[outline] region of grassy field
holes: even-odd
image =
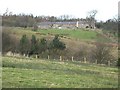
[[[77,39],[77,38],[80,39],[95,39],[96,37],[96,32],[92,31],[76,30],[61,30],[52,29],[48,30],[39,30],[38,32],[46,34],[50,33],[51,34],[58,34],[62,36],[63,35],[64,36],[71,37]]]
[[[103,42],[101,41],[106,42],[110,42],[112,41],[108,38],[102,36],[98,37],[97,36],[97,32],[95,31],[89,30],[91,31],[82,30],[84,29],[71,30],[67,29],[69,30],[63,29],[64,30],[60,29],[62,30],[56,29],[52,29],[46,30],[40,29],[36,31],[32,31],[32,29],[30,28],[25,28],[27,29],[21,28],[10,28],[11,33],[15,35],[17,39],[18,38],[21,38],[23,34],[26,34],[30,39],[32,35],[36,35],[37,38],[44,38],[42,37],[48,38],[46,37],[50,38],[48,37],[53,37],[57,34],[58,34],[63,38],[64,37],[69,38],[73,40],[73,39],[76,40],[77,39],[85,41],[96,41]]]
[[[117,88],[118,86],[118,68],[116,67],[111,67],[100,65],[90,64],[77,62],[65,61],[67,62],[62,62],[55,60],[45,60],[29,58],[21,58],[7,57],[3,57],[3,63],[2,82],[3,88],[18,88],[16,87],[23,88],[21,87],[28,88],[26,87],[33,88],[73,88]]]

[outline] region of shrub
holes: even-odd
[[[108,64],[108,61],[111,60],[112,56],[111,58],[111,52],[110,54],[111,50],[111,49],[112,48],[107,45],[103,43],[96,43],[96,47],[93,51],[92,49],[92,55],[95,60],[97,60],[97,63],[100,64]]]
[[[38,52],[39,54],[46,51],[47,49],[47,40],[44,38],[42,38],[38,44]]]
[[[51,49],[55,49],[64,50],[66,47],[64,43],[60,41],[58,37],[60,36],[56,35],[51,43],[50,42],[49,48]]]
[[[3,28],[2,37],[2,53],[4,54],[9,51],[16,52],[14,51],[18,51],[18,43],[19,41],[15,38],[17,37],[15,37],[11,34],[9,33],[12,33],[8,30],[11,28]]]

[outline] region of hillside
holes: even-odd
[[[102,65],[89,64],[85,63],[81,63],[77,61],[75,62],[67,61],[61,62],[57,60],[47,60],[28,58],[24,58],[7,57],[3,57],[3,63],[2,82],[3,88],[8,88],[6,87],[13,88],[17,88],[17,87],[21,88],[25,87],[24,88],[30,87],[28,88],[46,88],[44,87],[53,88],[117,88],[118,86],[118,68],[116,67],[110,67]]]
[[[20,39],[24,33],[25,34],[30,38],[32,35],[36,35],[39,39],[40,38],[44,37],[49,39],[52,38],[57,34],[63,39],[73,40],[77,41],[75,40],[83,41],[87,41],[92,42],[92,41],[107,42],[113,42],[113,40],[110,40],[112,39],[108,37],[103,34],[103,31],[99,30],[83,29],[78,29],[74,30],[70,29],[66,30],[68,29],[39,29],[36,31],[32,31],[32,29],[30,28],[21,28],[17,27],[19,28],[12,27],[14,28],[10,27],[8,28],[4,27],[3,30],[8,30],[9,32],[9,34],[13,35],[17,38]]]
[[[19,54],[24,53],[20,51],[23,50],[23,49],[20,49],[20,41],[23,35],[26,35],[27,40],[28,38],[28,43],[25,45],[29,45],[27,47],[28,47],[27,52],[32,52],[31,49],[31,41],[32,35],[35,35],[38,43],[41,40],[39,39],[45,38],[46,42],[46,46],[44,51],[41,52],[39,49],[38,52],[39,50],[38,57],[45,58],[49,55],[53,58],[52,59],[58,58],[61,56],[63,56],[63,59],[70,60],[71,60],[72,55],[73,56],[75,60],[83,61],[85,57],[86,59],[87,57],[87,61],[90,62],[95,62],[97,58],[96,59],[96,52],[100,53],[98,52],[100,51],[102,56],[97,56],[98,57],[105,57],[107,58],[103,58],[104,61],[100,62],[102,64],[107,64],[109,60],[111,63],[111,65],[116,65],[117,59],[118,59],[117,54],[118,47],[116,43],[114,41],[112,37],[112,39],[108,37],[108,36],[104,34],[102,30],[96,29],[95,30],[91,29],[78,29],[74,30],[70,29],[38,29],[37,31],[33,31],[32,28],[28,28],[12,27],[3,27],[3,31],[5,32],[6,30],[6,34],[3,34],[3,50],[5,53],[5,54],[11,50],[13,53],[17,53]],[[52,49],[53,50],[49,50],[47,49],[51,47],[49,47],[51,42],[54,38],[57,33],[59,36],[59,40],[63,42],[65,44],[66,48],[63,50],[58,50],[56,51]],[[101,52],[103,50],[103,52],[107,52],[108,53],[104,54]],[[32,57],[34,57],[33,53],[31,56]],[[109,50],[109,54],[108,51],[104,51],[105,50]],[[26,51],[26,46],[24,49]],[[102,49],[104,48],[108,48],[106,49]],[[29,54],[29,55],[31,54],[27,53],[25,54]],[[98,59],[101,60],[103,60],[102,59]],[[100,44],[101,43],[103,44]],[[102,48],[99,48],[100,47]],[[105,55],[107,56],[104,56]]]

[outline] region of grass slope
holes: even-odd
[[[78,29],[74,30],[70,29],[60,29],[62,30],[58,29],[47,29],[49,30],[43,29],[39,29],[36,31],[32,31],[32,29],[30,28],[22,28],[12,27],[14,28],[9,28],[7,29],[11,32],[8,32],[12,34],[18,39],[19,39],[23,36],[22,35],[26,34],[27,36],[27,37],[31,38],[32,35],[34,35],[38,38],[40,38],[38,39],[45,37],[43,38],[51,39],[57,34],[59,34],[61,38],[62,38],[66,39],[64,37],[73,41],[74,40],[84,41],[88,41],[92,42],[90,41],[106,42],[112,42],[112,40],[108,37],[103,36],[103,34],[101,30],[100,33],[102,36],[99,36],[98,38],[98,33],[96,29],[96,31],[90,30],[88,32],[88,29]]]
[[[96,37],[96,32],[92,31],[76,30],[61,30],[52,29],[48,30],[39,30],[40,33],[49,34],[47,33],[55,34],[59,34],[65,36],[71,37],[77,39],[77,38],[80,39],[95,39]]]
[[[27,58],[21,58],[7,57],[3,57],[3,71],[2,82],[3,88],[7,88],[7,87],[11,88],[15,87],[14,88],[20,87],[19,88],[25,87],[24,88],[30,87],[31,88],[42,88],[46,87],[51,88],[89,88],[117,88],[118,86],[118,69],[115,67],[110,67],[98,65],[90,64],[86,64],[78,62],[69,62],[71,61],[66,62],[62,62],[55,60],[46,60]]]
[[[62,29],[64,30],[54,29],[44,30],[43,28],[41,31],[41,29],[37,31],[33,31],[30,29],[16,28],[12,28],[10,29],[11,33],[12,33],[18,37],[19,38],[21,38],[22,35],[25,34],[30,37],[34,34],[35,35],[40,38],[40,37],[44,37],[48,36],[48,34],[52,36],[56,35],[54,34],[60,34],[58,35],[69,37],[75,39],[80,39],[95,40],[97,38],[96,35],[97,33],[94,31],[86,31],[81,29],[77,30],[68,30]]]

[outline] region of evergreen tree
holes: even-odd
[[[47,51],[47,42],[45,38],[42,38],[39,43],[39,53],[41,53],[45,51],[46,49]]]
[[[56,35],[53,40],[50,44],[49,48],[51,49],[55,49],[64,50],[66,47],[64,43],[60,41],[58,37],[60,36]]]
[[[21,39],[20,40],[20,47],[19,52],[20,50],[21,54],[28,54],[30,47],[29,48],[30,44],[29,46],[29,41],[26,35],[23,35]]]
[[[32,35],[31,44],[31,48],[30,52],[32,53],[36,53],[37,45],[36,47],[37,41],[35,35]]]

